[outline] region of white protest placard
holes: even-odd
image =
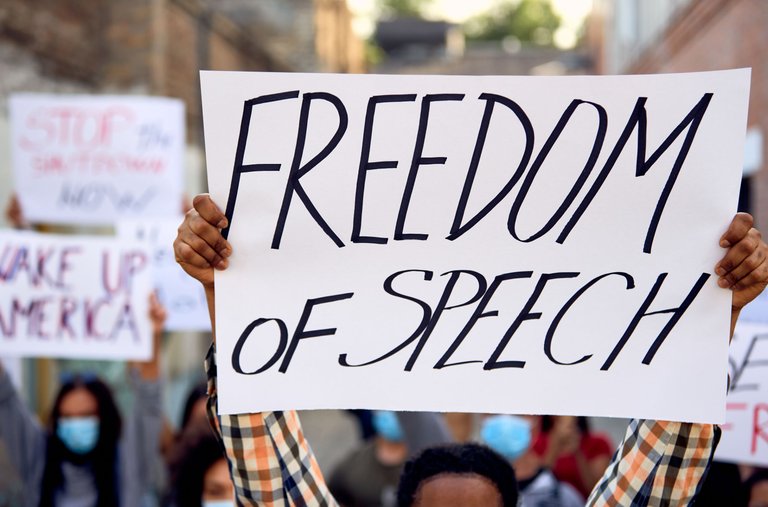
[[[151,358],[152,348],[149,315],[149,296],[152,290],[149,269],[149,255],[146,249],[135,243],[95,237],[50,235],[27,232],[0,231],[0,348],[4,356],[52,357],[88,359],[145,360]]]
[[[114,223],[118,218],[135,217],[172,216],[179,214],[182,193],[183,155],[185,140],[184,106],[181,100],[157,97],[15,94],[9,100],[12,158],[17,193],[26,219],[34,222],[93,225]]]
[[[744,148],[749,70],[652,76],[506,77],[330,75],[201,72],[208,178],[212,197],[231,220],[225,233],[233,247],[229,270],[215,273],[219,412],[358,407],[408,410],[572,414],[718,422],[724,421],[731,292],[718,288],[713,268],[725,251],[717,244],[735,212]]]
[[[731,382],[727,400],[727,422],[722,427],[723,433],[715,454],[716,460],[764,466],[768,465],[768,325],[764,323],[743,322],[739,321],[731,344],[729,361]]]
[[[140,220],[120,221],[117,225],[117,235],[127,242],[138,242],[146,246],[151,251],[151,261],[150,266],[158,299],[169,313],[164,328],[169,331],[210,331],[211,328],[205,294],[201,284],[186,274],[176,262],[173,250],[173,242],[176,236],[178,227],[182,221],[182,217],[170,219]]]

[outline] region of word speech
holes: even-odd
[[[96,225],[112,224],[120,217],[176,216],[179,212],[182,192],[183,157],[185,141],[184,107],[181,101],[167,98],[124,96],[48,95],[27,93],[12,95],[9,102],[12,148],[12,159],[18,195],[27,219],[33,222]]]
[[[135,243],[93,237],[48,235],[29,232],[1,231],[0,236],[0,339],[4,356],[79,358],[83,359],[146,360],[151,356],[151,328],[149,320],[149,297],[151,290],[148,251]]]
[[[234,247],[229,270],[216,273],[216,317],[220,412],[231,413],[286,409],[347,408],[601,415],[709,422],[724,421],[730,292],[717,287],[714,267],[725,251],[717,244],[736,210],[749,90],[749,70],[708,73],[648,76],[562,77],[362,76],[203,72],[201,77],[209,189],[230,222],[222,232]]]

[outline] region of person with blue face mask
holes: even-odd
[[[408,447],[404,440],[404,434],[396,413],[391,411],[373,411],[372,422],[376,435],[373,439],[363,443],[343,460],[330,475],[329,487],[340,503],[346,507],[376,507],[394,505],[396,489],[403,465],[409,455]]]
[[[166,314],[164,309],[153,295],[149,305],[156,347],[153,361],[145,363],[129,363],[135,398],[132,412],[123,421],[110,389],[104,382],[89,374],[70,375],[62,378],[62,385],[54,401],[47,432],[19,397],[6,372],[0,367],[0,441],[5,446],[10,461],[22,480],[26,494],[25,507],[142,507],[152,494],[153,474],[162,467],[159,449],[159,438],[162,422],[159,377],[158,346]]]
[[[480,433],[481,440],[489,447],[507,459],[513,466],[517,480],[523,507],[580,507],[584,505],[584,498],[571,486],[557,480],[549,469],[545,467],[543,461],[533,450],[531,444],[538,424],[535,417],[523,417],[511,415],[493,415],[486,417],[483,421]]]

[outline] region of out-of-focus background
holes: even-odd
[[[206,189],[198,70],[202,69],[256,71],[361,73],[551,75],[683,72],[752,67],[752,87],[740,209],[753,213],[759,227],[768,224],[768,172],[764,171],[768,152],[763,138],[768,129],[768,1],[762,0],[228,0],[0,0],[0,202],[4,208],[13,192],[7,98],[17,92],[155,95],[180,98],[186,106],[185,190],[190,197]],[[169,420],[177,426],[187,390],[203,378],[201,363],[210,338],[203,333],[171,333],[163,342],[164,409]],[[62,370],[96,369],[120,389],[125,373],[121,364],[25,358],[21,363],[22,396],[45,420]],[[347,437],[355,431],[355,422],[344,413],[329,411],[304,414],[306,428],[324,470],[331,470],[355,443]],[[457,435],[472,435],[477,423],[473,416],[454,414],[448,417]],[[593,420],[593,425],[618,441],[625,426],[624,420]]]

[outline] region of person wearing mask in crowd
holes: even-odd
[[[46,431],[20,399],[7,373],[0,366],[0,439],[8,450],[10,459],[24,483],[28,507],[137,507],[153,504],[151,471],[159,459],[159,434],[162,421],[159,376],[158,351],[166,313],[153,293],[150,299],[150,315],[155,349],[153,359],[146,363],[130,362],[129,366],[135,397],[133,409],[124,421],[121,417],[110,389],[99,379],[87,374],[73,376],[63,383],[52,407],[49,427]]]
[[[172,493],[170,505],[174,507],[234,507],[234,491],[223,447],[213,432],[207,419],[192,418],[182,432],[171,459],[171,475]]]
[[[533,446],[534,451],[543,458],[543,464],[551,470],[557,479],[573,486],[582,496],[586,497],[601,477],[611,459],[614,448],[606,436],[591,432],[586,417],[558,416],[542,416],[541,427]]]
[[[559,481],[555,476],[544,464],[542,459],[533,449],[531,444],[535,440],[539,421],[538,417],[523,417],[511,415],[494,415],[485,418],[482,423],[480,435],[483,442],[510,462],[514,468],[522,501],[522,507],[583,507],[585,497],[581,495],[569,484]]]
[[[336,505],[304,436],[295,411],[268,412],[216,416],[217,410],[215,336],[206,360],[206,369],[209,376],[209,408],[225,445],[238,501],[244,504],[277,505]],[[713,425],[651,420],[632,420],[623,441],[587,501],[588,506],[619,505],[687,505],[695,498],[714,451],[720,430]],[[220,233],[228,223],[225,216],[207,194],[197,195],[179,230],[174,245],[176,259],[184,270],[204,285],[211,319],[215,323],[215,292],[213,271],[226,269],[233,248]],[[738,213],[719,242],[727,252],[714,268],[719,277],[718,284],[732,292],[731,336],[741,309],[763,291],[768,283],[768,247],[755,228],[750,214]],[[487,486],[487,480],[470,471],[453,480]],[[425,484],[434,484],[445,479],[439,475]],[[415,505],[422,507],[441,504],[422,502]],[[408,480],[407,466],[400,484]]]
[[[370,440],[363,442],[361,446],[345,457],[329,477],[329,486],[330,490],[339,503],[345,507],[393,507],[395,503],[395,493],[402,468],[409,454],[403,431],[398,420],[398,416],[393,411],[373,411],[372,420],[375,436]]]

